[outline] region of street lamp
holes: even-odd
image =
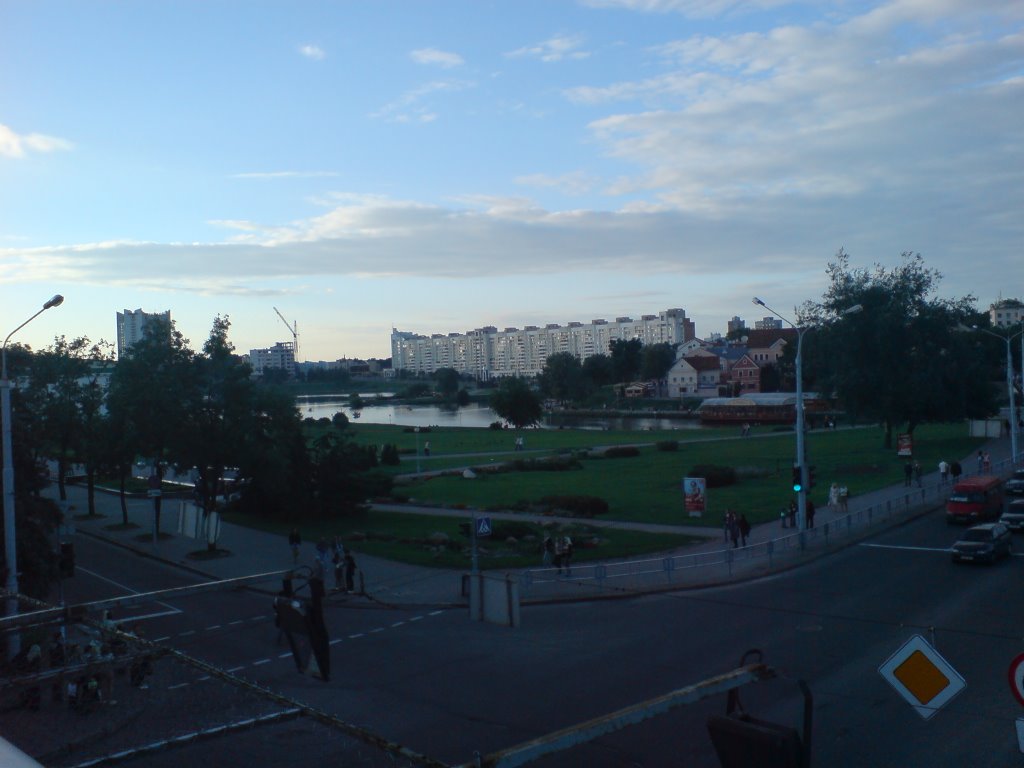
[[[1006,342],[1006,378],[1009,401],[1009,413],[1011,444],[1011,464],[1016,465],[1018,453],[1018,422],[1015,405],[1015,392],[1013,381],[1011,341],[1018,336],[1022,336],[1022,380],[1024,380],[1024,329],[1015,334],[1004,336],[972,324],[971,329],[983,332]]]
[[[0,415],[3,421],[2,432],[3,464],[3,503],[5,550],[5,562],[7,569],[5,588],[8,595],[6,610],[6,615],[16,615],[18,611],[18,590],[16,542],[14,476],[11,429],[11,416],[10,383],[7,370],[6,348],[11,337],[47,309],[58,306],[65,300],[60,294],[54,296],[44,304],[42,308],[7,335],[0,350],[0,368],[2,372],[0,379]],[[7,651],[9,661],[20,651],[20,636],[15,632],[8,635]]]
[[[798,492],[797,528],[800,532],[806,529],[807,492],[809,477],[805,453],[804,416],[804,406],[802,376],[802,347],[804,334],[816,326],[799,326],[770,307],[758,297],[753,297],[752,301],[786,322],[797,331],[798,339],[795,361],[796,395],[796,457],[795,466],[799,468],[800,478],[800,488]],[[840,312],[840,316],[845,316],[863,311],[863,305],[856,304]]]

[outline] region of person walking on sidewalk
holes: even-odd
[[[814,523],[815,507],[813,502],[809,496],[806,500],[806,524],[808,528],[814,528]]]
[[[833,482],[830,487],[829,491],[828,504],[830,511],[834,513],[839,511],[839,487],[837,483]]]
[[[909,458],[904,467],[904,486],[909,488],[912,484],[912,481],[914,468],[913,463]]]
[[[913,467],[914,471],[914,475],[917,487],[920,488],[922,487],[923,470],[922,466],[919,461],[915,461]]]
[[[751,532],[751,526],[744,513],[741,513],[738,523],[739,533],[741,538],[742,546],[746,548],[748,538]]]
[[[962,474],[962,469],[961,465],[958,461],[954,461],[950,466],[950,473],[952,478],[952,482],[955,484],[958,482]]]
[[[356,564],[350,549],[345,548],[343,556],[345,582],[345,586],[347,593],[352,594],[354,591],[354,576],[356,569]]]
[[[293,527],[289,534],[288,541],[291,549],[293,560],[293,564],[297,564],[298,562],[301,543],[301,536],[298,527]]]
[[[798,506],[796,500],[791,499],[787,512],[788,524],[788,528],[796,528],[796,518],[798,510]]]
[[[943,486],[948,482],[950,466],[944,459],[939,462],[938,466],[940,477],[940,482]]]

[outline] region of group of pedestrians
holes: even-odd
[[[734,548],[743,547],[747,547],[747,541],[751,532],[751,525],[743,512],[737,516],[732,510],[727,510],[724,519],[724,533],[726,542],[731,541]]]
[[[311,577],[325,583],[327,574],[332,572],[336,591],[344,589],[349,594],[354,593],[354,580],[357,567],[352,551],[345,546],[339,536],[334,536],[330,543],[323,537],[317,542]],[[298,527],[292,527],[288,539],[294,565],[298,564],[300,556],[302,539]]]
[[[571,575],[571,564],[574,551],[574,544],[568,535],[555,538],[545,536],[542,547],[543,564],[545,568],[554,565],[557,569],[559,574]]]

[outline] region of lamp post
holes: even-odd
[[[420,448],[419,437],[420,429],[418,426],[414,428],[414,432],[416,437],[416,471],[419,475],[421,471],[420,456]]]
[[[1018,453],[1018,420],[1015,405],[1015,391],[1013,381],[1013,375],[1011,341],[1018,336],[1022,336],[1022,371],[1024,371],[1024,329],[1016,334],[1004,336],[973,324],[972,329],[977,330],[1004,341],[1006,345],[1006,380],[1008,391],[1011,446],[1011,464],[1016,465]],[[1024,380],[1024,372],[1021,379]]]
[[[800,488],[798,492],[797,522],[797,531],[806,530],[807,489],[809,480],[806,456],[804,427],[805,421],[802,376],[802,346],[805,333],[816,326],[799,326],[770,307],[758,297],[754,297],[752,301],[786,322],[797,331],[798,337],[795,361],[796,417],[796,458],[794,466],[799,467],[800,479]],[[863,310],[863,306],[858,304],[841,311],[840,316],[854,314]]]
[[[65,299],[59,294],[54,296],[44,304],[42,308],[7,335],[0,350],[0,368],[2,372],[0,379],[0,414],[3,422],[2,431],[3,463],[3,503],[6,577],[5,588],[8,594],[6,609],[6,615],[16,615],[18,611],[18,590],[16,542],[14,475],[11,430],[11,417],[10,382],[8,378],[6,352],[7,344],[12,336],[43,312],[62,303]],[[20,636],[15,632],[8,635],[7,651],[9,661],[20,651]]]

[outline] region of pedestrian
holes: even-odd
[[[354,576],[356,569],[356,563],[350,549],[345,548],[343,556],[345,581],[347,593],[352,594],[354,591]]]
[[[550,535],[546,535],[543,541],[542,548],[542,567],[550,567],[553,561],[555,553],[555,545],[553,540]]]
[[[940,482],[943,486],[948,482],[950,466],[944,459],[939,462],[938,466],[940,477]]]
[[[813,502],[809,496],[806,500],[806,524],[808,528],[814,528],[814,523],[815,507]]]
[[[845,515],[848,511],[848,504],[849,492],[847,486],[844,485],[839,487],[839,495],[840,511]]]
[[[913,467],[914,471],[914,475],[917,487],[922,488],[923,470],[922,466],[919,461],[915,461]]]
[[[732,542],[733,548],[737,548],[739,546],[738,542],[740,537],[740,530],[738,521],[736,515],[730,511],[727,516],[728,522],[729,537]]]
[[[798,510],[798,505],[796,500],[791,499],[788,509],[788,527],[792,528],[796,528],[796,518]]]
[[[731,527],[731,520],[732,512],[727,509],[723,519],[723,542],[728,543],[730,537]]]
[[[747,546],[747,540],[751,532],[751,526],[744,513],[741,513],[738,525],[743,548]]]
[[[982,474],[984,458],[983,451],[979,449],[977,453],[977,474]]]
[[[838,512],[839,508],[839,487],[837,483],[833,482],[831,485],[829,490],[828,503],[829,510],[834,513]]]
[[[431,449],[430,446],[430,442],[426,441],[424,445],[424,455],[429,458]]]
[[[565,555],[564,537],[559,537],[556,541],[554,547],[554,564],[557,569],[558,575],[562,575]]]
[[[905,478],[904,487],[911,487],[913,474],[914,469],[912,461],[908,459],[904,467],[904,472]]]
[[[344,578],[344,546],[339,536],[335,535],[332,540],[331,549],[331,558],[333,566],[335,589],[341,590]]]
[[[954,461],[950,466],[950,473],[952,478],[952,482],[955,484],[958,482],[962,474],[962,469],[961,465],[958,461]]]
[[[571,575],[571,563],[574,550],[574,545],[571,538],[567,535],[564,537],[563,548],[563,556],[562,561],[565,568],[565,573],[567,576]]]
[[[293,527],[290,532],[288,539],[293,558],[293,565],[298,562],[301,543],[301,536],[298,527]]]
[[[982,469],[984,474],[987,474],[991,473],[991,457],[989,452],[985,451],[983,455],[982,464]]]

